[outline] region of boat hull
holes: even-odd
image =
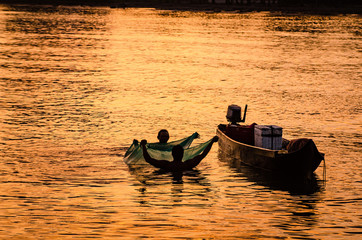
[[[227,136],[219,127],[217,130],[217,135],[219,138],[218,142],[220,151],[227,156],[248,165],[262,169],[275,172],[280,172],[280,174],[292,176],[311,176],[313,172],[317,169],[324,157],[324,155],[320,153],[312,140],[309,140],[302,148],[297,151],[290,153],[283,151],[265,149],[242,143],[236,141]]]

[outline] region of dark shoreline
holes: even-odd
[[[266,6],[258,4],[250,5],[235,5],[213,4],[203,4],[181,5],[176,5],[160,4],[155,6],[147,6],[142,5],[128,6],[126,7],[139,7],[137,8],[147,7],[159,9],[164,10],[187,11],[215,12],[233,12],[237,13],[258,12],[266,11],[269,12],[278,12],[288,14],[297,14],[328,15],[351,14],[355,14],[362,15],[362,6],[350,6],[340,7],[320,6],[317,8],[314,6],[302,6],[298,7],[294,6]]]
[[[211,12],[233,12],[237,13],[256,12],[266,11],[271,12],[275,12],[287,14],[301,14],[324,15],[355,14],[362,15],[362,4],[341,4],[337,6],[316,5],[312,5],[292,6],[294,5],[285,6],[276,4],[268,6],[263,4],[237,5],[238,4],[200,4],[192,3],[194,4],[181,3],[177,4],[173,3],[159,3],[143,1],[131,2],[125,0],[123,4],[118,1],[106,0],[101,3],[96,0],[35,0],[31,1],[27,0],[0,0],[0,4],[11,5],[35,5],[58,6],[81,6],[100,7],[123,8],[153,8],[163,10],[188,11]]]

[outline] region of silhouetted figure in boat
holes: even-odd
[[[159,143],[167,143],[169,139],[169,132],[165,129],[161,129],[158,133],[157,138],[159,141]],[[132,141],[136,144],[138,144],[138,140],[136,139],[135,139]]]
[[[184,150],[182,146],[178,145],[174,146],[172,150],[173,161],[162,160],[152,159],[147,151],[146,145],[147,141],[142,139],[141,144],[144,158],[147,162],[155,167],[160,168],[167,171],[174,172],[178,172],[183,171],[190,170],[198,165],[206,156],[209,152],[213,144],[213,143],[218,141],[218,137],[216,135],[212,140],[207,146],[202,153],[191,159],[187,160],[183,163],[182,160],[184,154]]]

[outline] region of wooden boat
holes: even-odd
[[[242,162],[243,163],[258,168],[279,173],[286,176],[291,176],[295,177],[298,176],[310,178],[315,170],[316,170],[324,158],[324,154],[319,152],[315,144],[312,139],[305,140],[303,146],[292,151],[282,150],[271,150],[254,146],[237,141],[228,136],[225,130],[227,125],[223,124],[220,124],[217,129],[217,135],[219,138],[218,142],[220,151],[221,151],[228,156]]]

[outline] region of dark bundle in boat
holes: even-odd
[[[282,128],[274,125],[259,125],[254,123],[250,125],[240,125],[239,122],[245,122],[246,113],[247,109],[247,105],[245,106],[243,119],[241,119],[241,108],[235,104],[228,107],[227,118],[230,124],[220,124],[217,129],[218,141],[220,150],[225,154],[246,164],[259,168],[275,172],[279,172],[284,175],[288,175],[310,177],[320,164],[324,158],[324,154],[319,152],[313,140],[304,138],[290,141],[282,138]]]

